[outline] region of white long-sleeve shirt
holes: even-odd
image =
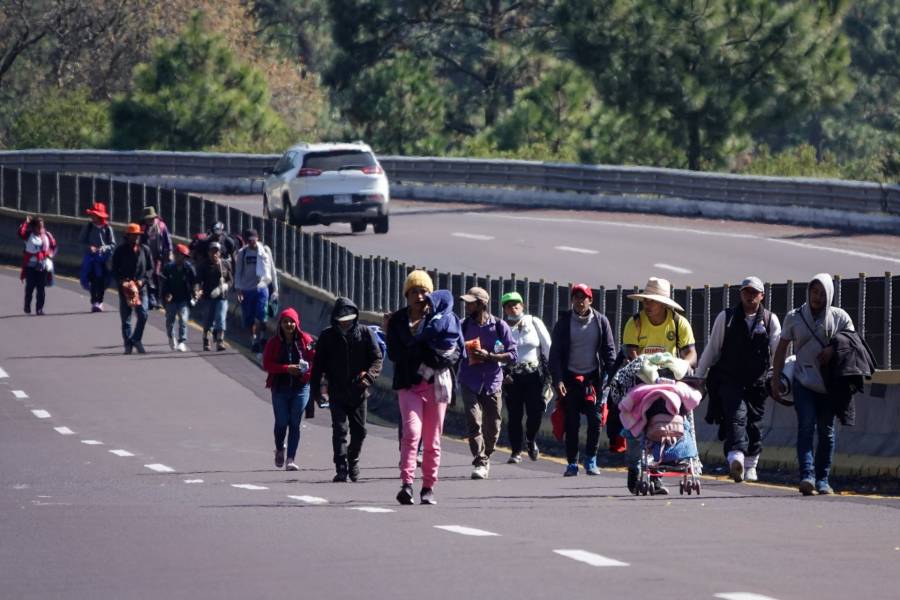
[[[720,358],[725,337],[726,321],[726,311],[722,310],[717,316],[712,328],[709,339],[700,358],[696,371],[697,377],[705,377],[710,367],[716,364]],[[769,344],[771,356],[773,355],[780,339],[781,327],[780,322],[776,315],[772,312],[769,330]],[[752,327],[757,314],[745,315],[745,320],[748,330]]]
[[[551,342],[549,332],[540,318],[524,314],[518,322],[506,321],[511,329],[511,333],[516,345],[518,356],[517,364],[528,363],[533,364],[539,362],[539,355],[542,354],[545,360],[549,360],[549,354]]]

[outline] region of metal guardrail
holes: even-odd
[[[533,161],[385,156],[380,161],[393,181],[429,184],[447,184],[520,188],[587,193],[632,194],[734,203],[748,203],[778,206],[793,206],[861,212],[900,214],[900,185],[839,180],[750,176],[642,167],[565,164]],[[70,173],[95,173],[132,176],[145,175],[197,176],[236,178],[261,178],[265,168],[273,165],[279,155],[178,152],[73,150],[26,150],[0,152],[0,164],[12,168]]]
[[[253,227],[272,249],[278,270],[335,295],[349,296],[363,311],[380,312],[394,311],[406,304],[401,292],[407,273],[417,266],[380,256],[360,256],[320,234],[310,234],[277,220],[263,218],[183,192],[116,179],[48,172],[32,172],[0,166],[0,206],[33,213],[81,217],[94,200],[106,203],[113,222],[123,225],[138,218],[144,206],[153,205],[177,237],[190,238],[194,233],[208,230],[215,221],[222,221],[230,232]],[[862,273],[858,279],[835,279],[835,304],[847,310],[870,343],[881,368],[900,368],[900,331],[894,331],[893,323],[900,320],[900,306],[894,306],[893,288],[900,282],[900,277],[885,273],[883,277],[868,277]],[[515,290],[522,294],[529,313],[540,316],[550,327],[569,304],[569,285],[517,277],[444,272],[427,268],[437,287],[451,290],[456,297],[475,284],[490,291],[494,314],[500,314],[499,298],[506,292]],[[724,308],[739,303],[739,291],[736,286],[706,287],[674,289],[674,297],[683,307],[695,333],[699,350],[706,344],[714,316]],[[638,290],[618,287],[594,289],[595,306],[612,321],[618,342],[627,318],[638,310],[638,303],[625,297]],[[769,308],[780,316],[803,302],[806,282],[790,282],[766,284]]]

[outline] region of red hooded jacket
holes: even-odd
[[[307,384],[311,376],[311,370],[315,355],[314,340],[309,334],[301,330],[301,323],[298,313],[292,308],[287,308],[280,313],[277,322],[278,334],[269,339],[264,349],[263,356],[263,368],[268,374],[265,387],[272,388],[276,375],[284,375],[288,373],[287,364],[282,362],[284,343],[283,335],[281,329],[281,321],[285,318],[289,318],[296,323],[296,329],[302,358],[310,364],[310,369],[298,378],[300,384]]]
[[[20,279],[25,280],[26,268],[31,258],[35,257],[38,262],[42,261],[46,258],[52,257],[56,254],[57,244],[55,239],[45,228],[42,234],[42,249],[36,253],[23,252],[23,262],[20,274]],[[23,222],[18,229],[18,235],[23,240],[27,240],[30,234],[29,232],[30,228],[28,222]]]

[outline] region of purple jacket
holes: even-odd
[[[464,339],[468,341],[478,337],[482,348],[490,352],[494,352],[495,343],[499,340],[503,346],[502,352],[510,353],[513,364],[518,358],[516,344],[512,337],[510,327],[503,321],[490,316],[484,325],[480,325],[470,318],[465,319],[462,329]],[[493,362],[482,362],[470,366],[468,360],[461,361],[458,379],[459,383],[467,389],[478,394],[492,394],[500,391],[504,376],[501,364]]]

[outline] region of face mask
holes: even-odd
[[[513,322],[517,322],[521,320],[523,315],[519,314],[521,315],[517,315],[511,316],[512,315],[507,315],[506,319],[509,321]]]

